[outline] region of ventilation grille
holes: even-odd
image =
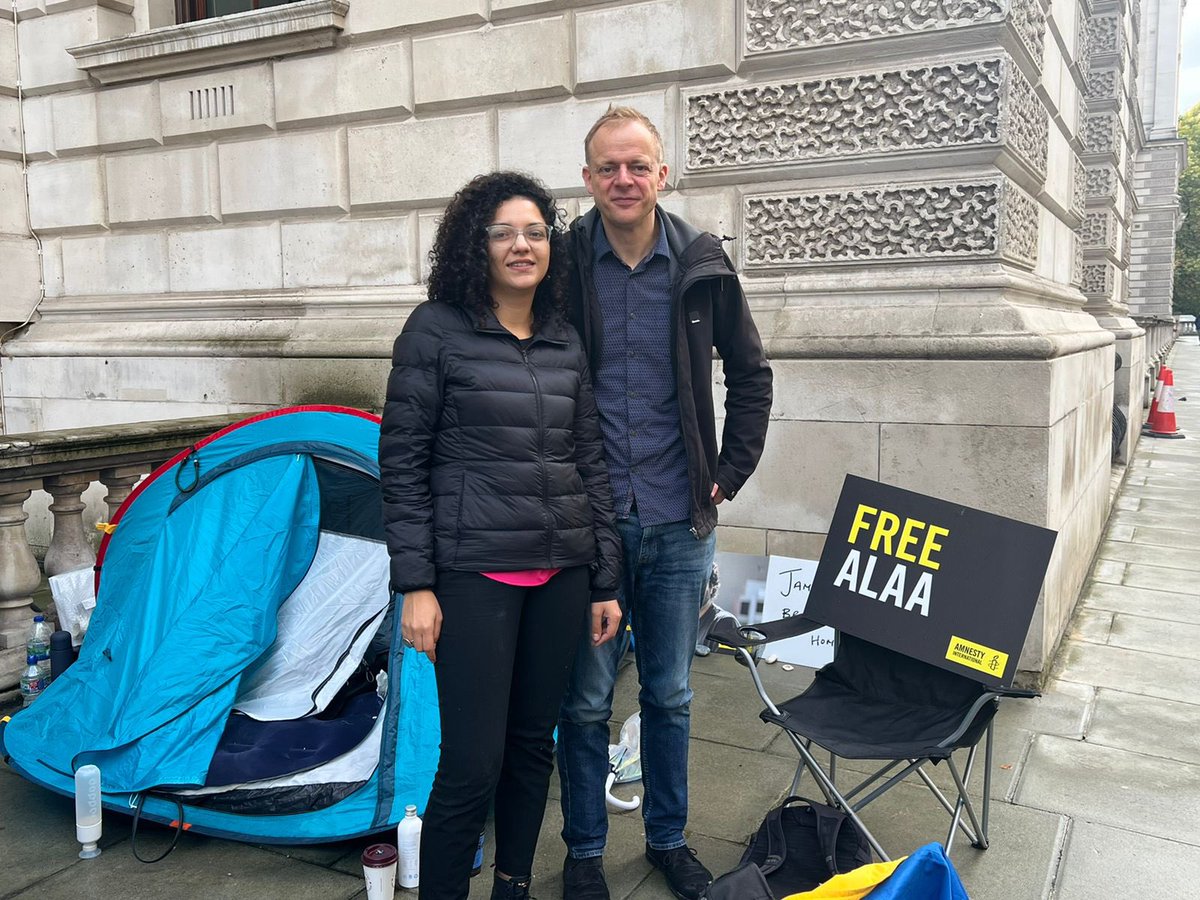
[[[234,115],[234,92],[232,84],[219,86],[189,91],[189,97],[191,117],[193,121]]]

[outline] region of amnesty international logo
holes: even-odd
[[[1002,677],[1007,666],[1008,654],[956,636],[951,636],[945,659],[998,678]]]

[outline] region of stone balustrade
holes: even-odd
[[[1145,352],[1147,361],[1151,367],[1155,367],[1165,360],[1181,330],[1173,315],[1158,315],[1136,316],[1135,320],[1146,332],[1145,344],[1146,348]]]
[[[244,414],[222,415],[18,434],[0,435],[0,692],[16,685],[24,658],[24,643],[32,614],[32,596],[41,583],[43,567],[47,577],[95,564],[95,556],[83,518],[83,493],[97,480],[107,488],[105,501],[111,519],[142,477],[186,447],[241,418]],[[49,509],[53,516],[52,537],[41,568],[27,539],[25,505],[34,490],[45,490],[52,498]]]

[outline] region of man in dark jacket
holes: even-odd
[[[639,674],[646,858],[664,874],[675,897],[696,898],[712,876],[686,844],[690,673],[702,593],[712,565],[718,504],[735,496],[756,467],[764,445],[772,397],[772,375],[740,283],[718,239],[657,207],[657,195],[668,177],[659,133],[645,116],[631,108],[609,108],[585,138],[584,180],[596,207],[572,225],[574,272],[569,310],[590,358],[617,517],[626,559],[620,602],[632,625]],[[581,645],[560,718],[558,751],[567,856],[564,866],[564,897],[568,900],[608,900],[602,861],[608,831],[604,795],[613,684],[624,641],[601,646]],[[713,405],[712,349],[721,355],[726,393],[724,430],[718,446]]]

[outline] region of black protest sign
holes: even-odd
[[[990,685],[1011,685],[1057,534],[1046,529],[851,475],[845,480],[810,593],[805,616],[868,641]]]

